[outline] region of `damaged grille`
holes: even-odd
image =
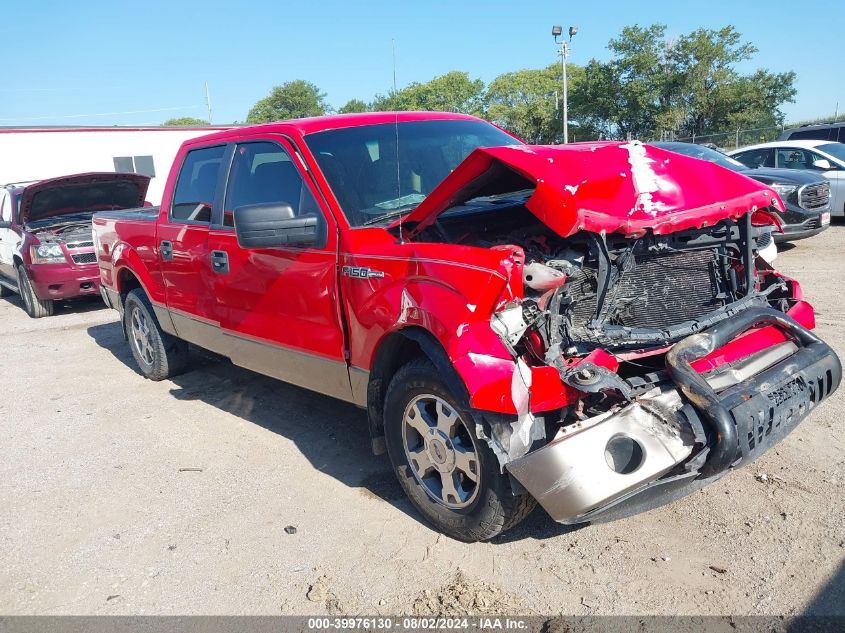
[[[662,253],[654,254],[642,247],[634,250],[634,264],[631,270],[621,271],[608,291],[598,320],[601,324],[637,328],[661,328],[699,318],[723,305],[723,294],[716,276],[717,255],[714,250]],[[598,297],[596,293],[598,273],[595,269],[586,268],[581,271],[584,278],[575,284],[576,290],[571,295],[575,303],[572,314],[573,327],[587,327],[595,315]]]

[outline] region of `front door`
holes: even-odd
[[[226,144],[192,149],[182,156],[181,165],[171,199],[163,199],[157,233],[157,244],[160,268],[165,289],[167,305],[174,329],[179,337],[214,351],[220,351],[217,343],[218,323],[216,319],[214,298],[208,284],[208,233],[226,150]]]
[[[238,144],[234,149],[221,212],[215,216],[208,241],[210,285],[217,302],[214,319],[220,323],[228,339],[226,354],[237,364],[279,379],[346,400],[350,400],[351,394],[337,286],[337,230],[331,214],[317,202],[317,195],[308,179],[303,177],[300,160],[292,146],[282,139],[270,137]],[[234,212],[238,207],[268,203],[287,203],[295,216],[316,215],[321,223],[321,241],[315,246],[263,249],[241,249],[234,231]]]

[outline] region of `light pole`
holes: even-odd
[[[570,26],[568,30],[569,40],[557,41],[562,34],[562,26],[553,26],[552,33],[556,44],[560,44],[559,54],[561,57],[562,79],[563,87],[563,115],[562,119],[563,135],[563,143],[568,144],[568,89],[566,61],[568,56],[572,37],[578,32],[578,26]]]

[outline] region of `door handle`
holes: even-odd
[[[216,251],[211,251],[211,261],[212,269],[215,273],[222,274],[229,274],[229,261],[227,252],[214,250]]]
[[[173,246],[171,241],[163,240],[160,244],[160,252],[162,260],[167,261],[171,261],[173,258]]]

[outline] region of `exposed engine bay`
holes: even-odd
[[[716,474],[754,450],[749,443],[762,419],[732,419],[719,400],[800,351],[789,341],[700,377],[688,363],[730,340],[745,330],[759,322],[793,321],[784,315],[796,302],[791,281],[777,274],[757,253],[757,237],[769,229],[752,226],[751,211],[737,220],[724,219],[711,226],[658,235],[649,231],[638,237],[580,231],[565,239],[546,228],[521,202],[526,198],[512,195],[477,199],[442,215],[420,238],[485,248],[512,244],[523,249],[522,294],[491,315],[491,326],[516,361],[514,396],[530,397],[530,367],[556,367],[562,383],[578,394],[569,406],[542,414],[532,414],[527,406],[517,410],[517,419],[493,419],[488,441],[502,464],[559,522],[594,520],[594,514],[665,480],[688,480]],[[838,368],[829,384],[817,384],[802,395],[801,408],[828,395],[838,381]],[[687,350],[689,360],[671,360],[670,350]],[[746,431],[737,441],[737,427]]]
[[[619,351],[669,345],[746,308],[771,302],[786,310],[789,303],[779,303],[788,290],[776,275],[769,275],[770,267],[758,260],[749,268],[744,262],[756,260],[756,235],[769,230],[751,226],[748,216],[738,222],[724,220],[711,227],[657,236],[651,234],[629,239],[616,234],[604,235],[583,231],[568,238],[558,237],[521,206],[504,205],[499,200],[488,213],[450,216],[446,213],[430,231],[437,230],[440,238],[455,243],[487,248],[512,243],[524,251],[523,273],[524,298],[494,315],[494,325],[518,355],[553,364],[558,356],[582,356],[598,348]]]
[[[36,226],[29,227],[31,233],[36,234],[41,243],[64,243],[70,248],[93,248],[93,240],[90,213],[87,219],[70,219],[66,217],[53,218],[51,222],[45,221],[38,222]]]

